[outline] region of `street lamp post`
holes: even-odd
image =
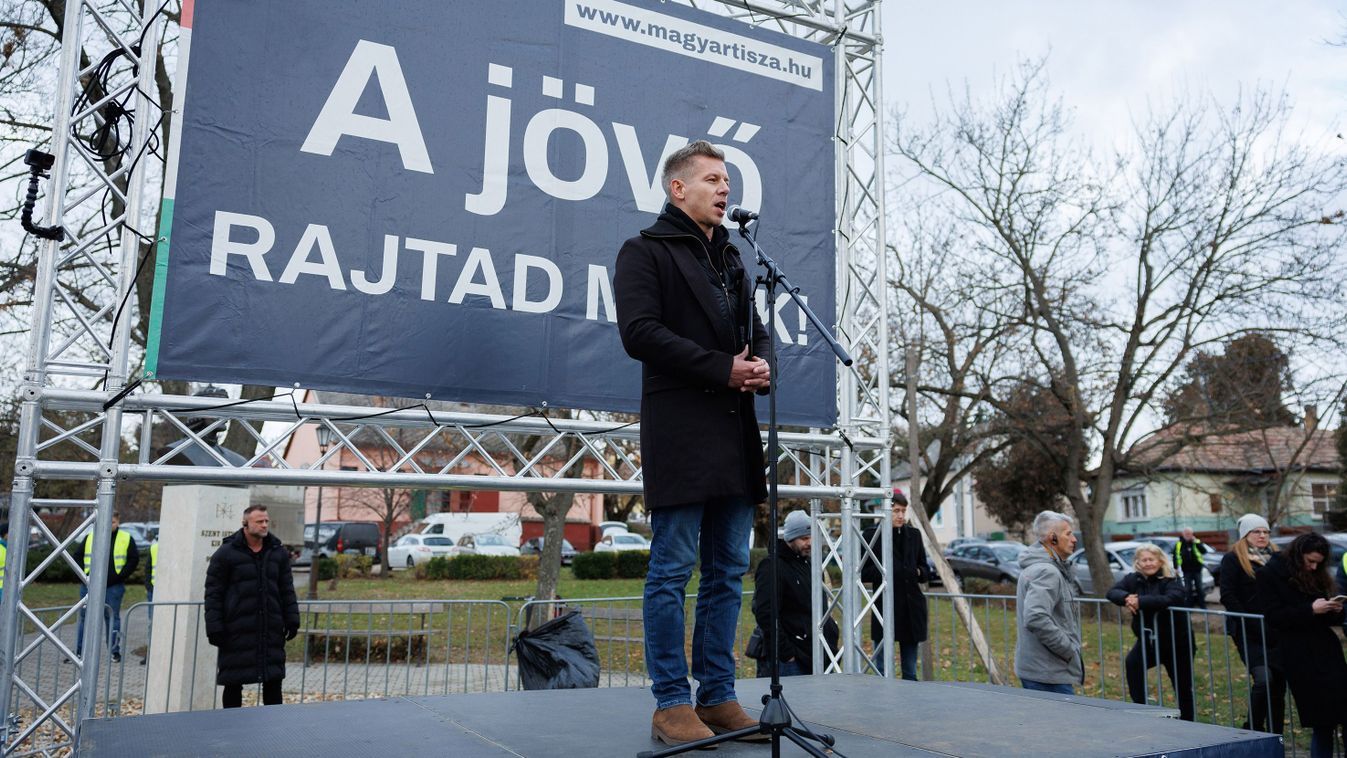
[[[319,541],[322,519],[322,485],[318,485],[315,526],[309,571],[309,577],[308,600],[316,600],[320,557],[320,548]],[[320,451],[320,456],[325,455],[331,443],[333,430],[322,422],[316,429],[318,447]]]

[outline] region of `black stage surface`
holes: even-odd
[[[603,688],[586,690],[490,693],[290,705],[93,720],[84,725],[80,755],[102,757],[282,755],[333,758],[344,756],[630,756],[659,747],[648,738],[652,699],[645,688]],[[1171,709],[981,685],[893,681],[871,676],[830,675],[784,679],[786,700],[813,728],[835,734],[838,751],[851,758],[907,756],[1143,756],[1236,758],[1283,755],[1278,736],[1176,720]],[[745,680],[738,683],[739,700],[756,716],[768,680]],[[716,756],[769,756],[768,744],[726,743]],[[795,745],[782,740],[783,755],[804,755]]]

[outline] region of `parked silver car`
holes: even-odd
[[[471,555],[518,556],[522,553],[519,548],[511,545],[499,534],[488,532],[462,535],[451,549],[451,556]]]
[[[1104,547],[1109,560],[1109,567],[1115,582],[1127,574],[1132,572],[1136,551],[1142,544],[1154,544],[1147,541],[1122,541],[1107,543]],[[1109,588],[1105,587],[1096,591],[1091,578],[1088,564],[1082,547],[1068,558],[1068,563],[1085,593],[1102,596]],[[1209,571],[1203,569],[1202,585],[1204,593],[1214,590],[1215,583]]]
[[[1025,545],[1015,542],[966,542],[946,552],[946,559],[961,582],[967,578],[978,578],[1001,583],[1012,583],[1017,581],[1021,569],[1018,562],[1021,553],[1027,549]]]
[[[1174,547],[1180,538],[1172,535],[1144,535],[1136,537],[1136,542],[1149,542],[1162,548],[1172,564],[1174,556]],[[1201,547],[1204,560],[1204,565],[1215,581],[1219,582],[1219,569],[1224,553],[1216,550],[1206,543],[1202,543]],[[1180,569],[1175,567],[1176,572]]]
[[[542,551],[544,541],[544,537],[536,537],[524,542],[520,547],[520,551],[521,555],[540,555]],[[571,565],[577,552],[571,543],[563,538],[561,550],[561,565],[566,566]]]
[[[139,551],[143,554],[148,550],[150,545],[157,537],[159,526],[159,522],[128,522],[120,524],[119,529],[130,534]]]
[[[643,535],[624,532],[618,532],[614,531],[604,536],[594,547],[594,552],[613,552],[650,550],[650,543]]]

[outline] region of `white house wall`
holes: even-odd
[[[1251,512],[1267,515],[1262,499],[1252,491],[1231,489],[1224,484],[1232,478],[1229,474],[1185,473],[1159,475],[1148,480],[1137,477],[1120,477],[1115,480],[1113,493],[1104,524],[1105,533],[1111,535],[1141,534],[1159,532],[1175,532],[1187,526],[1200,531],[1233,530],[1239,516]],[[1322,520],[1312,514],[1311,487],[1313,483],[1336,483],[1337,476],[1329,473],[1309,472],[1295,475],[1282,484],[1279,499],[1282,515],[1277,524],[1281,526],[1317,525]],[[1144,491],[1148,507],[1147,517],[1142,519],[1124,519],[1123,498],[1139,490]],[[1221,495],[1221,511],[1212,513],[1210,494]]]

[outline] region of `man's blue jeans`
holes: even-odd
[[[1024,689],[1070,695],[1074,695],[1074,687],[1070,684],[1058,684],[1039,682],[1021,678],[1021,682]]]
[[[919,643],[902,643],[895,640],[893,644],[899,652],[901,678],[910,681],[917,681],[917,667],[919,647]],[[882,674],[886,676],[889,669],[883,653],[883,642],[875,642],[875,648],[871,658],[877,670]]]
[[[797,660],[793,660],[781,662],[780,677],[800,676],[812,674],[812,670],[806,670]],[[770,678],[772,675],[772,668],[770,660],[763,660],[758,662],[757,669],[757,678]]]
[[[111,584],[106,587],[105,604],[105,631],[109,641],[110,651],[113,655],[120,655],[120,613],[125,590],[125,584]],[[87,608],[81,609],[77,629],[76,653],[82,650],[83,645],[85,616]],[[81,583],[80,590],[80,599],[87,596],[87,587]]]
[[[652,533],[651,556],[644,590],[643,611],[645,659],[658,709],[692,703],[685,649],[685,591],[693,570],[700,556],[700,571],[691,654],[691,673],[698,681],[697,704],[711,706],[736,699],[734,645],[741,606],[742,578],[750,564],[748,542],[753,520],[753,505],[746,497],[654,509],[650,518]]]

